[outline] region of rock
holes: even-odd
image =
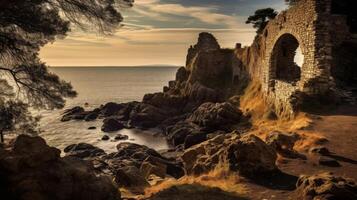
[[[222,49],[216,49],[218,50],[201,51],[197,54],[188,67],[188,68],[191,73],[187,83],[192,84],[197,82],[206,87],[214,89],[220,89],[218,90],[228,91],[228,88],[231,88],[233,84],[233,68],[232,66],[233,50],[230,51]],[[226,92],[223,94],[227,94]]]
[[[54,161],[59,160],[61,151],[53,147],[49,147],[46,143],[45,140],[40,137],[33,137],[26,135],[19,135],[15,140],[12,146],[13,146],[12,149],[14,153],[21,157],[22,162],[28,166],[35,167],[36,167],[42,164],[42,163]]]
[[[180,67],[177,72],[176,75],[176,81],[179,82],[184,82],[188,80],[190,72],[185,69],[187,68],[183,67]]]
[[[322,155],[329,155],[332,153],[325,147],[321,147],[321,146],[319,147],[314,147],[310,149],[311,154],[312,153],[316,153]]]
[[[165,110],[156,107],[148,104],[143,103],[136,106],[132,111],[130,115],[130,119],[129,122],[130,126],[138,128],[153,128],[157,126],[163,121],[167,118],[167,114]]]
[[[167,93],[156,93],[152,94],[148,94],[144,95],[142,108],[149,107],[146,104],[150,105],[161,111],[159,112],[163,114],[168,111],[171,112],[177,112],[176,110],[181,107],[186,103],[185,100],[186,100],[184,97],[176,95],[171,95]]]
[[[196,110],[194,112],[189,118],[189,122],[190,121],[202,127],[208,128],[212,132],[217,130],[218,129],[224,128],[230,125],[239,123],[242,116],[242,112],[231,104],[229,103],[204,103]]]
[[[105,117],[113,116],[113,115],[117,114],[120,110],[124,108],[124,106],[123,105],[111,102],[110,102],[106,104],[101,108],[101,114]]]
[[[104,135],[101,139],[101,140],[106,141],[107,141],[111,138],[107,135]]]
[[[320,165],[322,165],[330,167],[341,167],[340,163],[334,159],[324,156],[323,156],[321,157],[320,157],[318,162],[319,162]]]
[[[200,32],[197,44],[193,47],[191,46],[189,50],[188,49],[188,53],[186,61],[186,66],[190,65],[190,64],[195,56],[201,51],[205,51],[216,50],[220,49],[220,45],[218,43],[216,39],[212,34],[205,32],[201,33]]]
[[[269,146],[265,143],[259,138],[255,136],[249,135],[250,136],[245,136],[241,138],[232,144],[228,148],[228,158],[230,165],[230,169],[234,171],[237,170],[242,174],[248,176],[256,176],[260,174],[265,174],[276,171],[277,167],[275,163],[277,158],[277,155],[274,149]]]
[[[115,140],[128,140],[129,138],[129,136],[120,134],[117,134],[114,139]]]
[[[104,120],[103,123],[101,130],[104,132],[112,132],[120,130],[125,128],[123,124],[116,119],[114,118],[108,118]]]
[[[182,158],[186,174],[200,175],[214,169],[221,162],[228,163],[230,171],[237,171],[242,175],[250,177],[273,172],[277,170],[275,163],[277,158],[276,151],[262,141],[262,140],[255,136],[250,135],[242,137],[234,134],[228,134],[226,135],[220,135],[214,138],[185,150],[181,157]]]
[[[84,120],[87,121],[91,121],[96,120],[99,114],[96,112],[93,112],[89,113],[89,114],[85,116]]]
[[[91,127],[89,127],[88,130],[95,130],[97,128],[93,126]]]
[[[9,199],[22,199],[26,200],[39,199],[51,199],[55,200],[68,199],[72,199],[85,200],[89,199],[104,200],[120,200],[120,193],[117,188],[108,177],[95,174],[93,167],[86,162],[74,157],[70,157],[60,158],[60,150],[48,146],[42,138],[26,136],[21,135],[17,138],[12,146],[3,150],[0,155],[0,181],[2,185],[1,191],[4,198]]]
[[[151,156],[147,157],[141,165],[140,170],[146,179],[149,178],[150,175],[155,175],[162,178],[165,178],[167,173],[167,165],[163,164],[166,163],[161,159],[154,157]]]
[[[186,122],[180,122],[172,126],[167,128],[166,132],[168,140],[172,145],[177,146],[178,146],[187,142],[187,146],[193,146],[191,145],[195,143],[188,140],[186,142],[186,138],[190,135],[197,135],[201,134],[199,128],[200,127],[198,127]]]
[[[138,168],[134,166],[128,166],[118,169],[115,178],[115,182],[121,187],[135,187],[139,188],[148,187],[149,185],[144,176],[143,176]]]
[[[114,168],[120,168],[124,166],[134,166],[140,169],[145,161],[146,166],[151,165],[162,168],[164,164],[166,167],[166,174],[167,174],[173,177],[178,178],[182,177],[184,174],[183,170],[180,164],[175,161],[170,160],[163,157],[156,151],[145,146],[127,142],[124,142],[117,145],[118,152],[110,154],[105,158],[108,160],[115,161],[110,164]],[[145,168],[145,175],[149,171],[148,168]],[[130,164],[123,165],[123,161],[124,161]]]
[[[183,146],[184,144],[184,149],[187,149],[197,144],[199,144],[207,140],[207,134],[203,132],[192,132],[191,134],[187,135],[187,138],[186,136]]]
[[[83,107],[77,106],[75,107],[74,107],[70,109],[64,110],[66,111],[62,114],[67,115],[71,115],[83,112],[85,111]]]
[[[338,199],[345,200],[352,200],[357,199],[357,187],[354,180],[335,176],[331,173],[324,173],[311,176],[301,176],[297,182],[297,188],[296,192],[297,198],[295,199],[304,200],[309,200],[313,199],[324,200]]]
[[[267,137],[266,138],[266,143],[275,149],[280,151],[281,150],[285,149],[291,151],[293,150],[295,143],[301,138],[295,133],[282,133],[278,131],[274,131],[274,132],[269,133]]]
[[[101,149],[90,144],[82,143],[78,143],[80,144],[74,144],[67,146],[64,150],[66,156],[71,156],[81,158],[91,158],[100,156],[105,155],[105,154],[104,150]]]
[[[294,150],[294,146],[296,142],[300,139],[299,135],[295,133],[282,133],[278,131],[274,131],[274,132],[269,133],[267,137],[266,138],[266,143],[273,148],[281,155],[285,157],[291,158],[295,158],[306,159],[306,156]]]
[[[196,107],[206,102],[220,102],[224,100],[225,95],[223,91],[221,90],[213,89],[203,85],[198,82],[194,82],[196,83],[187,84],[185,87],[184,91],[184,95],[188,97],[189,104],[190,103],[194,105],[191,107]]]
[[[63,114],[63,115],[61,119],[62,122],[73,120],[83,120],[89,113],[84,110],[84,108],[83,108],[79,106],[66,110]]]

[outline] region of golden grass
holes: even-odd
[[[294,148],[298,151],[306,151],[311,147],[319,144],[325,140],[320,134],[313,131],[307,131],[306,129],[312,125],[313,121],[306,113],[299,113],[293,118],[286,118],[274,120],[269,120],[264,117],[268,111],[272,110],[273,106],[269,104],[266,100],[262,91],[261,86],[258,82],[252,82],[247,88],[244,94],[240,98],[240,109],[243,111],[244,115],[249,115],[252,127],[248,134],[253,134],[265,140],[267,135],[273,131],[290,132],[294,132],[300,135],[301,139],[296,143]],[[181,185],[194,184],[215,188],[219,188],[224,191],[234,193],[238,195],[243,195],[247,193],[248,189],[244,184],[244,180],[235,173],[231,173],[227,164],[221,164],[214,170],[207,174],[196,177],[192,176],[186,176],[180,179],[168,179],[159,184],[146,189],[144,197],[147,198],[159,192],[172,187]],[[276,163],[283,162],[284,159],[280,154]]]
[[[312,131],[306,131],[305,129],[309,128],[312,125],[313,121],[306,113],[301,112],[297,114],[294,118],[280,118],[276,120],[270,120],[265,118],[264,116],[269,110],[273,109],[273,106],[269,104],[266,100],[262,91],[260,83],[256,82],[252,82],[248,87],[245,92],[242,96],[240,100],[240,108],[245,115],[250,115],[252,127],[250,133],[255,135],[265,140],[266,136],[273,131],[290,132],[294,132],[300,135],[301,139],[297,142],[294,148],[299,151],[306,150],[313,146],[315,146],[325,140],[319,133]]]
[[[190,184],[190,185],[195,184],[207,187],[214,188],[218,188],[226,192],[234,193],[238,195],[242,195],[242,194],[246,193],[246,189],[241,181],[239,176],[235,173],[230,172],[227,164],[223,164],[216,167],[216,169],[212,171],[207,174],[196,177],[194,176],[186,176],[178,180],[174,179],[169,179],[155,186],[150,187],[145,190],[145,198],[149,197],[159,192],[174,186]]]

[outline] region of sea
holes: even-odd
[[[116,132],[108,134],[101,131],[102,119],[90,122],[78,121],[60,122],[61,116],[65,109],[71,108],[75,106],[81,106],[88,110],[96,108],[103,104],[110,102],[122,103],[133,101],[141,101],[145,94],[159,92],[163,90],[163,86],[167,85],[170,80],[174,80],[177,67],[159,67],[145,66],[143,67],[53,67],[49,70],[56,74],[62,79],[71,83],[74,88],[78,93],[78,97],[71,99],[67,99],[65,108],[61,110],[48,110],[38,112],[42,117],[40,123],[40,136],[44,138],[49,145],[56,147],[62,150],[69,145],[80,143],[88,143],[103,149],[108,153],[116,151],[116,145],[120,142],[130,142],[144,145],[159,151],[170,148],[165,138],[160,134],[158,130],[146,130],[126,129]],[[125,141],[113,141],[114,138],[118,133],[129,136],[129,140]],[[104,134],[108,135],[112,138],[108,141],[102,141],[101,139]],[[92,126],[98,127],[94,130],[87,130]]]

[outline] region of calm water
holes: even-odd
[[[141,101],[144,94],[162,91],[163,86],[169,81],[174,79],[177,68],[169,67],[152,67],[118,68],[99,67],[95,68],[51,68],[51,70],[65,80],[71,82],[76,91],[79,93],[78,97],[73,99],[68,99],[66,106],[67,108],[79,105],[83,107],[86,102],[90,105],[85,109],[91,109],[99,106],[107,102],[118,102]],[[102,141],[100,140],[104,133],[99,130],[103,121],[99,120],[92,122],[78,122],[74,121],[68,122],[60,122],[61,114],[64,110],[58,110],[54,111],[45,111],[41,113],[43,117],[41,121],[41,134],[50,145],[62,149],[71,144],[81,142],[89,143],[104,149],[108,152],[115,151],[115,147],[118,142],[110,141]],[[130,142],[146,145],[157,150],[165,149],[169,148],[164,137],[156,136],[155,131],[123,130],[116,133],[108,134],[113,137],[118,133],[124,134],[129,136]],[[96,126],[97,130],[87,130],[91,126]]]

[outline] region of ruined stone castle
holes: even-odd
[[[275,107],[276,113],[279,115],[293,114],[300,102],[302,96],[321,96],[325,94],[335,87],[337,79],[343,78],[338,73],[341,57],[341,51],[346,43],[353,43],[355,40],[355,36],[347,22],[347,16],[334,11],[332,6],[335,0],[302,0],[287,10],[282,12],[273,20],[271,20],[261,35],[256,36],[252,46],[243,48],[238,43],[235,52],[237,62],[234,67],[237,73],[243,70],[248,72],[251,78],[259,81],[267,98]],[[300,67],[294,62],[294,58],[299,47],[303,56],[303,63]],[[350,55],[343,54],[352,58],[345,58],[350,59],[357,56],[355,52]],[[350,73],[357,73],[355,69]]]

